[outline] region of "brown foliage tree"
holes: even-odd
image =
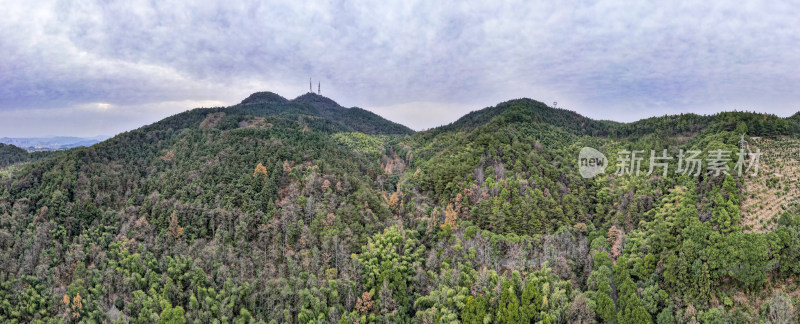
[[[178,223],[176,213],[177,212],[173,211],[170,218],[169,223],[168,233],[176,240],[181,238],[184,228],[178,225]]]
[[[610,253],[612,258],[616,260],[617,257],[621,254],[622,246],[622,238],[623,234],[621,230],[615,225],[609,229],[608,234],[608,242],[611,247]]]
[[[256,167],[254,171],[253,176],[254,177],[258,176],[259,174],[263,174],[264,177],[268,176],[267,175],[267,171],[266,167],[259,163]]]
[[[451,229],[455,229],[457,226],[458,213],[456,211],[453,207],[452,203],[446,207],[445,212],[445,218],[443,226],[449,225]]]
[[[374,303],[374,301],[372,301],[372,297],[370,293],[366,291],[362,294],[362,296],[357,299],[356,305],[355,307],[358,312],[363,313],[365,314],[370,312]]]

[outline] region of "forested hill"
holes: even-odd
[[[344,108],[334,101],[323,96],[312,93],[307,93],[292,100],[293,104],[306,105],[314,108],[320,115],[345,125],[350,128],[356,131],[368,134],[412,134],[414,131],[403,125],[389,121],[369,111],[356,107],[348,108]]]
[[[712,131],[734,130],[741,123],[746,127],[739,130],[750,131],[751,136],[774,136],[782,134],[795,134],[799,132],[800,112],[784,119],[775,115],[750,112],[724,112],[711,115],[684,114],[653,117],[629,123],[625,123],[603,120],[593,120],[570,110],[550,107],[541,102],[526,98],[505,101],[495,106],[471,112],[450,124],[429,130],[427,133],[434,135],[445,132],[469,131],[487,123],[497,117],[513,119],[515,115],[528,115],[525,120],[547,124],[558,127],[573,134],[601,137],[627,138],[652,134],[670,136],[695,133],[708,129]]]
[[[272,92],[257,92],[245,99],[238,105],[233,106],[225,110],[247,115],[280,115],[285,117],[292,116],[298,117],[305,115],[323,117],[347,130],[370,134],[413,134],[414,131],[405,126],[389,121],[378,115],[366,110],[357,107],[345,108],[329,98],[313,93],[306,93],[292,100],[288,100]]]
[[[76,148],[35,159],[18,158],[20,151],[1,146],[0,176],[0,322],[249,323],[708,323],[797,322],[800,270],[800,186],[800,144],[798,119],[743,112],[655,117],[631,123],[597,121],[529,99],[514,100],[468,114],[450,125],[418,133],[360,108],[343,108],[333,100],[311,93],[289,100],[271,92],[258,92],[231,107],[193,109],[87,147]],[[650,149],[674,157],[687,151],[729,151],[733,159],[719,162],[730,174],[690,176],[677,170],[677,162],[647,175]],[[577,168],[578,152],[584,147],[593,147],[608,156],[608,168],[594,178],[582,178]],[[734,172],[743,133],[749,150],[762,152],[760,175],[739,177]],[[640,175],[615,173],[620,151],[647,150]]]
[[[602,136],[610,133],[612,128],[619,123],[604,121],[596,121],[578,114],[572,111],[564,109],[550,107],[543,103],[538,101],[526,98],[523,98],[504,102],[492,107],[488,107],[480,110],[471,112],[448,125],[429,130],[435,134],[441,132],[471,130],[478,126],[485,124],[497,116],[517,114],[529,115],[534,121],[547,123],[561,128],[573,134]]]
[[[6,166],[12,164],[26,161],[28,158],[28,152],[21,148],[17,147],[13,145],[0,143],[0,167]]]
[[[274,103],[285,103],[289,101],[285,98],[272,92],[257,92],[252,94],[243,100],[241,104],[245,105],[246,104],[250,104],[267,103],[265,104]]]

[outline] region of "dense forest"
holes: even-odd
[[[273,93],[260,91],[234,106],[191,110],[95,144],[35,158],[16,148],[0,145],[0,323],[428,323],[797,323],[800,319],[800,210],[794,171],[800,171],[800,118],[746,112],[655,117],[631,123],[597,121],[529,99],[512,100],[468,114],[449,125],[417,133],[363,109],[341,107],[333,100],[311,93],[289,100]],[[696,176],[681,171],[677,161],[651,174],[625,175],[614,171],[623,160],[619,151],[646,151],[640,170],[652,169],[650,150],[674,157],[695,149],[708,162],[714,149],[732,154],[715,166],[729,171],[713,177],[704,165]],[[605,172],[593,178],[580,177],[577,157],[582,147],[596,148],[609,158]],[[745,152],[761,152],[761,173],[749,170],[738,176],[736,155]]]

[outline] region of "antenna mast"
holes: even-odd
[[[321,95],[321,83],[318,82],[318,95]]]
[[[309,93],[313,93],[312,86],[311,78],[309,78]]]

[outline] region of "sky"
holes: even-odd
[[[322,94],[347,107],[359,106],[417,130],[448,124],[469,112],[523,96],[575,111],[589,117],[627,122],[653,116],[690,112],[706,114],[727,110],[768,112],[786,117],[800,110],[800,3],[793,1],[467,1],[212,1],[78,1],[0,0],[5,15],[0,21],[0,137],[111,135],[143,126],[191,108],[234,105],[255,91],[271,91],[291,99],[308,91],[308,78],[321,83]]]

